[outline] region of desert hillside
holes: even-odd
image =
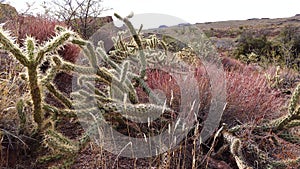
[[[288,26],[299,27],[300,25],[300,14],[287,18],[279,18],[275,19],[263,18],[256,18],[245,20],[241,20],[223,21],[217,22],[197,23],[196,26],[200,29],[204,31],[215,43],[217,48],[221,51],[230,51],[234,49],[235,43],[238,37],[242,32],[247,31],[253,32],[254,34],[261,35],[266,35],[270,39],[277,37],[281,33],[282,29]]]

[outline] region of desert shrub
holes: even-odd
[[[65,45],[64,45],[62,49],[58,50],[58,54],[66,61],[68,61],[74,63],[76,62],[79,57],[79,55],[81,51],[80,47],[77,45],[75,45],[70,43]]]
[[[30,131],[35,127],[31,125],[32,119],[30,115],[30,110],[26,109],[21,113],[19,115],[20,109],[16,108],[16,105],[26,104],[22,99],[27,99],[31,97],[28,93],[28,87],[20,77],[20,74],[24,72],[24,67],[18,63],[15,59],[9,56],[9,54],[3,51],[0,51],[0,91],[0,148],[0,167],[5,168],[15,165],[17,161],[17,157],[25,150],[27,146],[23,140],[26,140],[27,131]],[[23,116],[27,116],[27,121],[23,121]]]
[[[291,94],[291,93],[290,89],[294,88],[299,81],[300,79],[299,74],[296,70],[292,69],[285,68],[281,68],[278,66],[271,66],[265,70],[265,75],[270,77],[273,84],[277,81],[280,83],[277,83],[276,88],[280,89],[281,90],[287,94]]]
[[[211,28],[207,30],[204,30],[205,35],[208,37],[213,37],[214,35],[214,28]]]
[[[225,56],[221,58],[223,60],[221,61],[223,66],[224,70],[230,71],[243,69],[245,65],[238,60],[228,57]]]
[[[263,35],[257,35],[252,32],[246,32],[242,33],[237,42],[237,45],[234,54],[235,58],[239,59],[248,64],[251,63],[258,63],[262,66],[266,67],[271,64],[274,64],[283,67],[299,70],[300,63],[298,58],[300,51],[300,36],[298,28],[293,26],[285,26],[281,31],[280,35],[271,41],[267,39],[267,36]]]
[[[241,70],[228,72],[226,74],[227,86],[227,108],[224,113],[224,121],[231,123],[235,120],[243,123],[251,121],[257,119],[271,119],[279,116],[285,111],[280,110],[284,105],[286,100],[280,91],[273,90],[269,85],[264,74],[255,71],[251,71],[245,68]]]
[[[176,81],[169,73],[161,70],[149,70],[145,73],[147,73],[147,79],[146,81],[149,87],[153,90],[157,89],[163,92],[168,106],[177,111],[180,111],[180,107],[177,107],[181,104],[180,101],[182,96],[181,95],[181,90]],[[209,77],[205,69],[204,65],[198,63],[198,67],[194,69],[194,78],[195,78],[197,82],[197,86],[199,90],[199,100],[201,100],[201,104],[199,108],[199,120],[202,120],[201,121],[205,119],[210,105],[211,94],[209,90],[209,84],[210,82]],[[141,97],[141,100],[144,100],[146,95],[146,94],[142,92],[137,95]],[[146,101],[149,101],[149,98],[146,97]],[[194,100],[190,100],[191,103]]]
[[[1,123],[0,128],[6,129],[2,127],[6,126],[7,128],[5,128],[9,131],[15,131],[19,130],[18,126],[14,124],[17,124],[18,119],[16,115],[17,115],[16,111],[15,106],[18,100],[24,96],[24,97],[28,97],[27,93],[28,89],[26,84],[20,77],[21,74],[24,73],[24,67],[18,63],[15,59],[10,57],[9,54],[1,50],[0,51],[0,66],[1,64],[0,70],[1,74],[0,75],[0,79],[1,83],[0,88],[1,95],[0,102],[0,112],[2,112],[0,118]],[[5,125],[5,119],[7,123],[8,121],[13,122],[9,125]],[[11,116],[11,118],[7,118],[6,116]],[[14,130],[8,130],[10,128]]]
[[[22,44],[23,44],[26,37],[27,36],[35,37],[38,42],[38,43],[42,43],[46,41],[55,35],[55,33],[54,29],[56,25],[65,25],[61,22],[59,22],[50,18],[48,18],[41,16],[30,16],[24,15],[26,16],[19,16],[18,21],[18,42]]]
[[[291,69],[299,70],[300,68],[299,53],[300,55],[300,32],[298,27],[296,27],[289,25],[291,26],[287,26],[282,29],[280,34],[278,38],[277,39],[276,43],[280,48],[281,56],[279,60],[281,63],[283,65],[288,68],[293,68]]]
[[[291,90],[290,89],[294,88],[297,83],[300,80],[299,75],[296,70],[292,69],[284,68],[280,68],[280,66],[271,66],[266,69],[264,74],[265,74],[267,80],[270,86],[270,87],[279,89],[281,91],[284,93],[289,94],[287,95],[291,94]]]
[[[299,79],[297,72],[287,69],[282,69],[278,66],[271,66],[266,69],[261,69],[260,66],[256,66],[252,64],[247,65],[235,59],[227,57],[222,57],[222,62],[225,72],[226,70],[227,104],[227,109],[225,109],[225,114],[224,119],[229,118],[228,122],[233,120],[233,116],[237,121],[244,122],[248,122],[255,119],[255,116],[267,119],[277,117],[282,113],[286,110],[279,110],[284,106],[287,99],[285,94],[291,94],[290,89],[295,87],[295,85]]]
[[[247,63],[254,62],[260,62],[262,58],[260,57],[269,57],[271,54],[272,48],[272,44],[267,38],[265,35],[255,36],[254,36],[253,32],[249,32],[245,31],[240,36],[237,42],[237,44],[234,54],[237,59],[240,59]],[[246,56],[252,53],[253,53],[258,56],[253,58],[249,57],[244,58],[241,56]]]
[[[239,168],[246,168],[254,166],[259,166],[259,168],[299,168],[299,164],[300,160],[299,155],[299,132],[295,132],[299,126],[299,98],[300,84],[298,84],[294,90],[287,107],[286,113],[279,117],[271,120],[261,121],[261,125],[255,122],[238,125],[224,132],[223,136],[230,145],[230,152],[235,159]]]

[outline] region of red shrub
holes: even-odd
[[[222,59],[221,61],[223,65],[224,70],[229,70],[227,71],[235,70],[239,70],[243,68],[244,66],[245,65],[241,62],[235,59],[228,57],[225,56],[220,59]]]
[[[60,57],[61,55],[64,59],[65,60],[70,62],[75,63],[79,56],[79,54],[81,50],[79,46],[72,44],[68,44],[64,46],[64,49],[59,51]]]
[[[172,103],[173,106],[175,105],[178,106],[180,103],[180,88],[175,80],[169,73],[162,70],[154,69],[149,69],[146,71],[147,79],[146,81],[148,86],[152,91],[152,92],[159,91],[159,93],[154,93],[156,97],[158,97],[161,99],[165,99],[167,100],[167,104],[169,107]],[[149,95],[144,92],[140,86],[137,89],[136,88],[140,103],[149,103],[147,102],[155,103],[154,100],[150,100],[150,99]],[[171,104],[171,100],[172,94],[173,92],[173,99]],[[178,108],[179,107],[173,107],[174,109]],[[163,103],[158,103],[161,104]]]
[[[38,43],[41,43],[47,40],[51,37],[55,35],[54,29],[56,25],[60,25],[64,26],[64,24],[55,20],[48,18],[41,17],[27,16],[19,16],[18,21],[18,26],[19,24],[18,31],[18,39],[19,43],[23,43],[23,42],[26,37],[27,36],[31,36],[38,40]]]
[[[280,116],[283,112],[281,109],[284,105],[287,99],[280,91],[270,88],[268,83],[264,74],[254,71],[250,71],[247,69],[243,69],[245,70],[230,72],[226,72],[227,106],[224,113],[223,120],[228,123],[232,124],[234,120],[242,122],[247,122],[262,118],[267,119],[273,119]]]
[[[170,103],[172,95],[173,93],[173,97],[172,104],[175,105],[179,105],[181,96],[180,93],[180,87],[172,75],[171,75],[167,72],[160,70],[155,69],[153,70],[147,70],[147,83],[152,90],[159,90],[163,92],[164,93],[168,103]]]
[[[189,95],[186,93],[192,93],[195,91],[189,91],[195,87],[193,83],[197,82],[196,86],[198,87],[199,95],[201,101],[199,107],[199,117],[203,120],[206,116],[209,109],[211,94],[209,87],[209,78],[206,71],[203,66],[199,66],[193,70],[194,72],[193,77],[197,81],[192,81],[188,78],[185,80],[185,86],[180,86],[180,80],[184,80],[179,77],[177,80],[165,67],[165,70],[153,69],[146,71],[147,77],[147,83],[149,87],[153,90],[158,90],[164,94],[168,106],[177,111],[184,111],[179,109],[183,108],[187,105],[181,105],[183,97],[191,104],[194,100],[189,99]],[[137,91],[139,98],[141,102],[149,102],[149,98],[146,93],[141,91],[141,88],[138,88]],[[177,76],[181,76],[179,74],[175,73]],[[191,87],[187,86],[186,85],[191,85]]]
[[[227,105],[223,115],[223,122],[233,125],[234,123],[239,122],[243,123],[257,121],[263,118],[267,120],[277,118],[286,112],[282,109],[288,98],[278,90],[272,89],[269,85],[263,72],[259,72],[241,64],[237,61],[233,59],[227,59],[226,57],[225,63],[223,59],[226,76],[226,97]],[[173,103],[180,104],[181,95],[180,94],[180,89],[176,81],[166,72],[159,70],[147,70],[147,83],[151,89],[158,89],[164,92],[168,102],[170,100],[172,90],[174,98]],[[211,92],[212,92],[209,84],[211,79],[208,76],[206,71],[203,66],[198,66],[195,71],[195,76],[197,80],[199,88],[201,104],[200,112],[199,116],[204,120],[210,107]],[[145,95],[141,95],[139,92],[139,96],[145,97]],[[232,68],[237,68],[238,65],[238,69],[229,69]],[[210,69],[210,67],[206,67],[206,69]]]
[[[28,36],[34,37],[38,42],[40,44],[48,40],[52,37],[55,36],[55,31],[54,29],[56,25],[66,26],[64,23],[50,18],[46,18],[41,16],[36,17],[34,16],[19,16],[15,21],[11,21],[6,25],[6,29],[10,30],[14,36],[17,36],[17,39],[18,43],[22,45],[24,43],[24,39]],[[80,48],[76,45],[69,44],[64,47],[64,49],[59,51],[59,54],[66,60],[74,63],[78,57],[80,50]]]

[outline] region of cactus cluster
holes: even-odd
[[[39,138],[43,137],[43,142],[50,148],[58,146],[64,147],[62,149],[68,150],[71,146],[67,146],[70,141],[60,141],[63,140],[70,140],[59,133],[55,130],[55,116],[49,111],[48,106],[44,101],[44,92],[47,90],[53,94],[58,99],[68,108],[72,107],[71,101],[64,96],[53,84],[54,74],[58,72],[58,65],[52,65],[51,70],[49,70],[45,76],[41,74],[40,67],[46,59],[54,59],[57,55],[57,51],[65,44],[80,37],[77,34],[70,30],[58,26],[56,29],[56,36],[43,44],[38,44],[33,37],[26,37],[25,42],[23,47],[20,47],[15,41],[15,39],[10,36],[9,33],[1,28],[0,33],[0,48],[8,52],[26,68],[26,74],[21,75],[28,85],[30,91],[31,99],[25,101],[28,104],[24,104],[24,102],[21,98],[16,106],[18,114],[19,114],[21,131],[24,130],[25,123],[30,123],[30,117],[26,117],[24,112],[24,106],[32,105],[32,114],[34,122],[36,126],[35,130],[31,132],[31,135]],[[48,144],[51,142],[56,142],[52,145]],[[50,113],[50,116],[46,115]]]
[[[166,51],[166,44],[154,36],[147,38],[143,38],[140,33],[135,30],[127,17],[123,18],[116,14],[116,16],[126,24],[132,36],[132,40],[128,42],[123,41],[121,32],[115,39],[115,48],[109,55],[105,51],[102,42],[99,42],[99,46],[95,47],[91,42],[81,39],[75,32],[60,26],[55,26],[56,35],[46,42],[42,44],[38,44],[34,37],[26,37],[24,41],[24,46],[20,47],[9,33],[0,28],[0,48],[8,52],[26,68],[26,73],[22,76],[30,88],[31,99],[25,102],[31,103],[33,109],[32,114],[36,128],[31,134],[36,136],[36,138],[41,138],[45,146],[54,152],[55,156],[51,159],[73,154],[80,149],[78,147],[86,141],[88,134],[83,136],[79,141],[73,141],[57,131],[56,126],[57,120],[61,117],[73,117],[90,114],[100,119],[112,112],[120,113],[125,112],[127,118],[136,119],[145,117],[150,112],[156,112],[173,111],[163,105],[149,104],[141,104],[135,90],[139,85],[144,91],[155,99],[159,99],[150,93],[150,89],[145,81],[146,77],[146,66],[147,62],[155,63],[163,61],[166,57],[165,52],[156,53],[151,50],[155,48],[159,45]],[[59,72],[73,73],[78,77],[77,84],[81,88],[71,93],[71,98],[58,90],[53,81],[55,77]],[[66,61],[59,55],[58,51],[65,45],[72,43],[80,46],[84,56],[88,58],[89,62],[88,66],[79,65]],[[21,127],[29,122],[23,111],[25,105],[22,99],[16,106],[20,117]],[[44,93],[48,92],[61,102],[64,107],[62,108],[46,103]],[[46,60],[49,62],[49,69],[43,72],[39,69]],[[102,67],[97,64],[99,59],[110,66]],[[139,64],[142,69],[134,70],[133,63]],[[104,87],[100,88],[95,87],[94,82],[100,83]],[[89,120],[84,123],[90,123]],[[93,124],[97,125],[97,121]]]

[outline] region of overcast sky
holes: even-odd
[[[240,0],[184,0],[180,1],[176,0],[103,0],[103,5],[114,9],[103,14],[106,15],[111,15],[116,12],[124,16],[128,14],[132,11],[136,14],[147,13],[153,13],[166,14],[180,18],[185,21],[193,24],[197,23],[230,20],[242,20],[252,18],[272,18],[291,17],[300,12],[300,0],[251,0],[246,1]],[[36,0],[5,0],[8,1],[19,10],[27,8],[25,2],[33,2]],[[43,1],[36,1],[37,5]]]

